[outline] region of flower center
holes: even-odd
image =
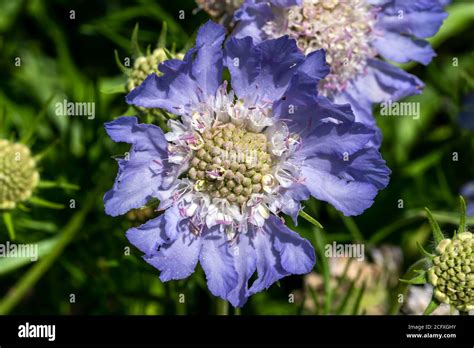
[[[17,203],[28,199],[31,195],[39,180],[39,176],[34,159],[31,157],[30,150],[22,144],[12,143],[6,140],[0,139],[0,209],[14,209]]]
[[[320,83],[323,94],[327,95],[344,90],[347,86],[347,82],[363,71],[367,60],[375,56],[377,52],[369,45],[373,38],[373,31],[376,19],[377,10],[369,5],[363,0],[303,0],[303,5],[292,7],[288,12],[287,20],[283,23],[270,22],[266,24],[263,30],[271,37],[277,37],[284,33],[296,39],[300,49],[306,54],[319,49],[324,49],[326,53],[326,59],[331,68],[331,73]]]
[[[267,190],[273,186],[273,177],[270,173],[272,168],[272,159],[268,149],[267,139],[265,135],[251,132],[230,122],[205,130],[201,135],[194,133],[195,140],[192,146],[195,155],[191,160],[188,176],[194,183],[194,189],[199,192],[206,192],[213,198],[225,198],[228,202],[243,205],[248,201],[252,194],[257,194]]]

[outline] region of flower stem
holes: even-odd
[[[50,253],[40,260],[26,272],[12,288],[8,292],[0,302],[0,315],[7,315],[18,304],[25,295],[41,278],[54,263],[74,237],[78,231],[80,231],[86,216],[93,206],[97,192],[92,192],[88,197],[83,209],[74,215],[64,229],[58,240],[58,242]]]
[[[219,315],[228,315],[229,311],[229,305],[227,301],[221,299],[217,299],[216,306],[216,314]]]

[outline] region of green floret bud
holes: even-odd
[[[22,144],[18,143],[13,143],[0,138],[0,209],[14,209],[18,203],[28,200],[31,196],[39,181],[39,175],[34,158],[31,155],[29,148]]]
[[[141,84],[147,77],[149,75],[153,73],[157,74],[159,76],[163,74],[158,70],[158,65],[168,59],[168,57],[163,48],[157,48],[149,55],[145,56],[141,56],[136,59],[132,70],[128,77],[127,86],[127,91],[130,92]],[[155,109],[150,109],[139,107],[138,109],[142,112],[146,113],[148,112],[156,116],[161,114]],[[175,54],[173,58],[181,59],[183,58],[183,54]]]
[[[440,302],[450,304],[460,311],[467,312],[474,309],[474,275],[472,268],[474,257],[473,251],[474,245],[474,238],[472,233],[468,232],[463,232],[458,234],[452,239],[445,239],[440,242],[436,249],[438,255],[434,257],[432,266],[428,271],[428,281],[433,285],[435,298]]]

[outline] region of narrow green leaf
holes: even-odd
[[[169,50],[167,48],[163,48],[164,51],[168,59],[173,59],[173,57]]]
[[[461,196],[459,196],[460,204],[460,211],[461,209],[460,216],[460,220],[458,229],[458,233],[461,233],[465,231],[466,225],[466,204],[464,198]]]
[[[407,294],[409,284],[404,282],[400,282],[397,287],[397,288],[394,292],[395,296],[393,296],[388,314],[393,315],[398,314],[401,308],[402,302],[398,301],[398,296],[402,295],[404,298]],[[417,273],[414,270],[425,269],[428,261],[424,258],[418,260],[410,266],[403,276],[404,279],[414,277],[412,276]]]
[[[341,212],[340,214],[341,218],[344,224],[349,231],[354,241],[364,242],[364,238],[357,225],[351,217],[344,216]]]
[[[141,51],[138,41],[139,24],[137,22],[132,33],[131,43],[131,47],[132,53],[136,59],[137,56],[138,57],[143,56],[143,54]]]
[[[438,224],[434,218],[431,212],[428,208],[425,207],[425,210],[432,229],[433,234],[436,244],[439,244],[444,238],[444,237]]]
[[[343,273],[341,275],[337,280],[336,288],[340,288],[342,281],[344,281],[347,275],[348,270],[354,259],[355,258],[348,258],[346,263],[344,267]]]
[[[64,205],[62,204],[51,202],[44,199],[40,198],[36,196],[32,196],[29,200],[30,203],[36,206],[38,206],[53,209],[64,209]]]
[[[0,258],[0,275],[6,274],[31,263],[32,262],[31,257],[11,257],[9,258]],[[37,254],[38,260],[45,256],[54,248],[57,243],[59,239],[56,237],[44,240],[36,244],[38,245]]]
[[[430,302],[427,307],[423,313],[423,315],[429,315],[435,311],[433,310],[436,310],[440,304],[435,298],[432,298]]]
[[[100,90],[100,92],[106,94],[118,94],[125,93],[127,92],[126,88],[124,84],[118,84],[114,86],[110,86],[102,87]]]
[[[303,313],[305,302],[307,295],[307,291],[303,291],[303,295],[301,301],[301,302],[297,307],[296,311],[296,315],[302,315]]]
[[[40,162],[55,146],[59,143],[59,139],[56,139],[49,145],[39,153],[37,153],[34,157],[34,158],[36,162]]]
[[[424,284],[427,283],[427,278],[426,271],[421,271],[423,272],[414,277],[410,279],[399,279],[400,281],[401,282],[416,285]]]
[[[46,101],[42,108],[38,114],[33,120],[29,126],[28,130],[25,134],[20,140],[21,143],[29,145],[33,145],[30,142],[35,134],[36,134],[38,126],[40,122],[43,122],[43,119],[47,113],[51,102],[54,98],[55,97],[55,93],[53,93]]]
[[[311,286],[307,285],[307,290],[310,294],[312,300],[315,306],[315,313],[313,314],[319,314],[320,310],[320,308],[317,296],[315,291]],[[304,306],[304,301],[303,304]]]
[[[80,188],[78,185],[72,184],[66,182],[60,181],[55,181],[41,180],[38,184],[38,188],[45,189],[56,188],[60,188],[68,190],[79,190]]]
[[[15,231],[14,226],[10,212],[4,212],[3,214],[3,218],[5,225],[6,225],[10,240],[15,240]]]
[[[96,190],[89,193],[81,210],[75,214],[64,228],[63,232],[58,237],[58,241],[48,254],[37,262],[23,274],[17,282],[10,289],[0,301],[0,315],[5,315],[11,312],[14,307],[19,303],[30,290],[41,278],[44,274],[55,262],[67,246],[73,239],[78,231],[84,226],[84,222],[89,212],[95,204],[97,195],[104,189],[100,185]]]
[[[339,315],[343,313],[349,301],[349,300],[353,294],[355,289],[355,282],[351,280],[349,288],[343,298],[339,306],[336,310],[336,314]],[[359,271],[358,275],[357,280],[360,275],[361,271]]]
[[[131,69],[128,68],[124,66],[120,60],[120,58],[117,50],[114,50],[115,60],[117,65],[121,71],[123,73],[128,75],[129,74]]]
[[[353,309],[352,313],[353,315],[357,315],[359,311],[363,296],[365,292],[366,288],[366,282],[364,282],[358,293]]]
[[[167,23],[168,22],[164,21],[162,23],[162,30],[161,30],[157,45],[157,47],[163,48],[166,47],[167,36],[168,26],[167,28]]]
[[[321,271],[323,277],[324,291],[324,303],[323,314],[330,314],[331,308],[331,303],[333,295],[333,289],[330,283],[330,279],[331,275],[329,263],[324,253],[324,250],[326,243],[324,232],[320,229],[316,227],[317,228],[313,228],[316,253],[320,257],[320,261],[317,265]]]
[[[57,227],[55,223],[48,221],[42,221],[26,219],[17,219],[15,220],[16,226],[17,226],[21,228],[34,230],[41,231],[49,233],[53,233],[57,231]]]
[[[300,216],[318,228],[322,229],[324,228],[318,221],[302,210],[299,212],[299,216]]]
[[[421,244],[417,241],[416,243],[419,250],[424,256],[429,258],[431,259],[435,257],[436,256],[432,254],[425,250]]]

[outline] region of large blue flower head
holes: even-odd
[[[425,39],[435,34],[447,15],[444,11],[444,7],[450,0],[247,0],[236,13],[235,18],[238,23],[233,35],[237,37],[252,36],[256,41],[288,35],[297,40],[298,46],[305,54],[324,48],[331,69],[330,74],[320,83],[320,91],[338,103],[350,103],[358,121],[374,127],[375,121],[372,115],[372,104],[390,100],[395,101],[406,96],[420,93],[423,83],[416,77],[378,58],[380,56],[399,63],[414,61],[427,65],[436,54]]]
[[[180,120],[169,120],[170,132],[164,134],[159,127],[149,124],[140,124],[135,117],[122,117],[106,124],[106,130],[114,141],[131,143],[132,147],[127,157],[119,160],[119,173],[113,188],[104,197],[106,213],[115,216],[144,205],[153,198],[159,199],[163,214],[139,227],[126,232],[130,242],[143,252],[146,261],[161,271],[161,281],[186,278],[193,273],[198,260],[206,274],[209,289],[213,294],[229,301],[235,306],[242,306],[251,295],[267,288],[276,281],[290,274],[303,274],[312,270],[316,256],[310,243],[288,228],[278,214],[286,213],[296,221],[301,207],[300,202],[312,196],[330,203],[346,215],[358,215],[371,206],[378,191],[387,185],[390,172],[377,149],[365,146],[374,136],[373,130],[355,120],[349,105],[334,105],[324,97],[317,95],[316,85],[328,72],[323,50],[316,51],[305,57],[298,48],[295,41],[286,37],[255,44],[252,38],[230,38],[222,50],[225,33],[220,25],[209,22],[199,29],[195,47],[188,51],[183,60],[168,60],[158,66],[163,76],[153,74],[127,96],[128,103],[146,108],[161,108],[180,116]],[[231,82],[222,81],[224,64],[230,70]],[[256,271],[259,276],[249,285],[250,278]]]

